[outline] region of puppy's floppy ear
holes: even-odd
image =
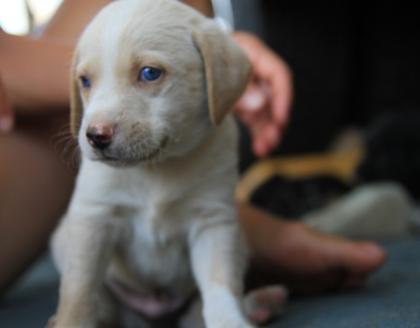
[[[80,93],[78,77],[76,76],[76,72],[75,68],[77,60],[77,55],[75,55],[73,61],[71,70],[70,93],[70,128],[73,138],[77,139],[81,123],[83,112],[83,105]]]
[[[207,23],[197,27],[193,32],[193,40],[201,55],[204,64],[208,102],[209,113],[211,121],[215,125],[220,124],[225,116],[242,94],[248,82],[251,71],[251,65],[246,55],[238,45],[231,39],[229,35],[220,29],[217,25],[212,22],[205,22]]]

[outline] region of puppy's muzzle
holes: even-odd
[[[114,129],[112,126],[103,124],[95,124],[97,125],[92,125],[88,127],[86,135],[88,141],[91,146],[99,150],[104,150],[110,146],[113,140],[114,136]]]

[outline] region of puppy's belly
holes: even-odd
[[[194,295],[195,288],[190,269],[189,256],[186,245],[178,237],[176,242],[166,242],[162,244],[154,240],[144,240],[140,238],[134,238],[129,243],[123,242],[117,249],[107,276],[107,285],[119,301],[134,310],[147,317],[153,319],[177,311]]]
[[[111,279],[106,283],[113,294],[118,300],[120,302],[131,309],[150,319],[155,319],[169,314],[175,312],[181,308],[189,301],[183,297],[172,295],[164,290],[158,290],[146,292],[137,290],[127,287],[114,279]]]

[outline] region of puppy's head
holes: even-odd
[[[226,114],[245,88],[250,70],[250,65],[244,53],[210,20],[184,5],[172,0],[126,0],[113,3],[100,12],[83,33],[76,51],[72,70],[71,125],[73,135],[78,138],[83,155],[93,160],[100,160],[113,165],[134,164],[144,161],[159,161],[167,158],[186,154],[200,143],[212,127],[220,124]]]

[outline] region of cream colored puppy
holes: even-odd
[[[78,139],[82,155],[82,161],[75,191],[67,212],[53,239],[53,254],[61,275],[60,300],[55,322],[56,327],[96,327],[99,322],[127,324],[126,315],[129,311],[135,319],[142,317],[154,319],[179,311],[194,297],[197,285],[203,305],[203,317],[207,328],[251,328],[242,311],[242,278],[246,262],[245,251],[234,205],[233,193],[237,177],[237,136],[233,119],[226,114],[245,88],[250,71],[250,64],[241,50],[210,20],[188,7],[173,0],[121,0],[111,4],[101,11],[84,32],[76,50],[72,76],[72,131]],[[131,325],[138,327],[140,321]]]

